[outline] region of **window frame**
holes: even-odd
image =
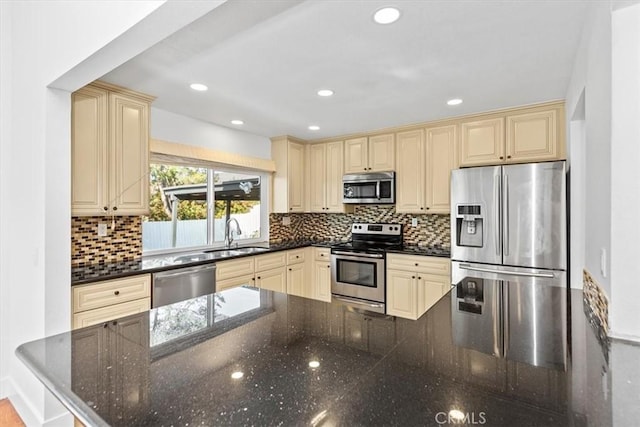
[[[153,162],[153,164],[163,164],[177,166],[207,168],[207,245],[148,250],[142,249],[142,257],[161,255],[200,252],[211,249],[221,249],[225,247],[224,240],[216,242],[214,236],[215,191],[214,174],[217,172],[236,173],[259,176],[260,180],[260,237],[256,238],[237,240],[238,246],[249,246],[259,244],[264,244],[269,242],[269,223],[270,201],[270,193],[272,174],[264,171],[259,171],[237,167],[228,168],[197,165],[190,166],[186,164],[180,164],[164,162]],[[210,200],[208,196],[213,194],[214,198]]]

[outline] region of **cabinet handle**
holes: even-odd
[[[114,293],[114,295],[118,296],[120,293],[117,289]]]
[[[112,209],[113,211],[117,211],[117,207],[115,205]]]

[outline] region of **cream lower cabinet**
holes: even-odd
[[[445,294],[450,290],[450,260],[443,258],[396,254],[388,254],[387,259],[387,314],[415,320],[421,316]]]
[[[85,327],[149,310],[151,306],[151,278],[149,274],[145,274],[107,281],[95,282],[90,284],[74,286],[72,290],[72,329]]]
[[[101,82],[95,82],[72,94],[71,153],[72,183],[71,195],[72,201],[72,216],[100,215],[140,215],[149,213],[149,113],[152,97]]]
[[[396,211],[400,213],[410,213],[423,214],[430,213],[439,214],[450,213],[450,176],[451,170],[457,168],[457,125],[444,126],[403,132],[396,134],[397,153],[396,157],[398,166],[396,173],[397,187]]]
[[[314,255],[313,259],[312,276],[312,298],[327,302],[331,302],[331,280],[330,257],[330,248],[313,248]]]
[[[344,157],[343,141],[327,143],[317,144],[309,146],[309,173],[308,177],[310,190],[310,199],[309,208],[310,212],[344,212],[345,208],[342,202],[343,190],[342,182]]]

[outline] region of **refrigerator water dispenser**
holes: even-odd
[[[456,244],[459,246],[474,247],[483,247],[483,218],[481,214],[481,206],[476,204],[476,205],[457,205],[456,222]]]

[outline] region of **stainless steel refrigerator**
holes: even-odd
[[[494,355],[539,366],[555,368],[566,366],[566,299],[567,275],[566,178],[565,161],[529,164],[468,168],[453,171],[451,177],[451,212],[452,282],[455,286],[452,295],[453,337],[456,344]]]

